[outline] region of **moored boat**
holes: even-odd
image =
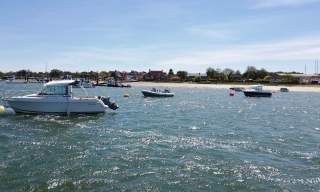
[[[243,92],[244,89],[245,91],[245,88],[243,87],[232,87],[229,89],[237,92]]]
[[[110,87],[125,88],[131,88],[131,85],[129,84],[124,84],[122,83],[117,82],[113,83],[108,83],[107,86]]]
[[[73,88],[94,88],[94,87],[93,83],[88,80],[82,79],[78,79],[80,80],[75,80],[75,82],[73,86]]]
[[[172,97],[176,94],[172,93],[169,89],[162,90],[164,91],[157,89],[153,88],[150,90],[142,90],[142,95],[143,93],[144,97]]]
[[[280,92],[289,92],[289,89],[284,87],[282,87],[281,89],[280,87]]]
[[[250,97],[270,97],[272,96],[272,92],[271,91],[263,90],[263,86],[261,85],[255,85],[248,89],[245,89],[243,92],[245,96]]]
[[[52,81],[45,84],[41,92],[34,94],[29,95],[6,98],[4,99],[15,112],[28,113],[64,113],[68,114],[73,113],[101,113],[105,112],[109,108],[115,110],[118,108],[117,104],[110,101],[110,98],[106,97],[99,96],[85,97],[77,97],[73,96],[72,90],[72,86],[76,82],[73,80],[64,80],[60,81]]]
[[[131,85],[129,84],[123,84],[122,82],[115,80],[112,78],[108,80],[106,85],[109,87],[124,88],[131,88]]]

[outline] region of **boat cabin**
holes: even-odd
[[[263,86],[261,85],[255,85],[249,88],[252,89],[256,91],[262,91],[263,90]]]
[[[60,81],[53,81],[45,84],[43,88],[39,94],[37,95],[56,95],[71,96],[72,92],[72,85],[76,82],[73,80],[64,80]]]

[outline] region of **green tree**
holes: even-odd
[[[27,75],[28,71],[24,69],[22,70],[20,70],[16,72],[16,76],[20,78],[25,78]]]
[[[257,78],[259,79],[263,79],[267,76],[269,75],[268,71],[266,71],[266,70],[262,68],[263,69],[257,70]]]
[[[99,77],[103,79],[107,78],[111,75],[106,71],[102,71],[100,72],[99,73]]]
[[[173,69],[170,69],[168,74],[169,76],[173,76],[174,74]]]
[[[110,71],[109,74],[110,72],[110,77],[112,77],[116,80],[118,80],[118,78],[117,71]]]
[[[270,82],[272,79],[273,78],[269,75],[268,75],[264,77],[263,80],[263,81]]]
[[[207,77],[210,79],[214,79],[217,75],[218,72],[214,69],[210,67],[206,70]]]
[[[240,76],[242,75],[240,71],[238,69],[235,73],[235,75]]]
[[[192,81],[195,82],[201,82],[201,77],[199,76],[197,76],[193,78]]]
[[[72,75],[72,72],[68,71],[64,71],[63,74],[66,75]]]
[[[97,72],[91,71],[89,73],[89,79],[93,80],[97,80],[99,75],[98,74]]]
[[[52,69],[49,74],[50,77],[53,78],[61,78],[59,77],[63,76],[63,71],[62,71],[58,69]]]
[[[248,66],[247,69],[243,75],[244,78],[249,79],[256,80],[257,78],[257,70],[256,68],[252,66]]]
[[[224,69],[222,73],[224,74],[225,80],[229,81],[232,80],[232,76],[235,72],[231,69],[228,68]]]
[[[88,72],[83,71],[83,72],[80,73],[80,77],[83,78],[89,78],[89,76]]]
[[[180,80],[185,81],[187,77],[187,73],[188,75],[187,71],[179,71],[178,70],[177,75],[180,79]]]

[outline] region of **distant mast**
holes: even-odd
[[[319,71],[318,64],[319,60],[317,59],[315,60],[314,61],[314,74],[319,74],[319,72],[318,69]]]
[[[47,67],[48,63],[46,63],[45,66],[45,72],[43,82],[44,84],[46,82],[48,78]]]
[[[305,63],[305,74],[307,74],[307,65]]]

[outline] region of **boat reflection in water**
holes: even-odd
[[[110,99],[105,97],[100,96],[84,97],[74,97],[72,91],[72,87],[76,81],[73,80],[64,80],[60,81],[52,81],[44,85],[44,87],[40,93],[33,94],[24,96],[20,96],[7,98],[5,100],[9,105],[15,112],[28,113],[63,113],[67,114],[74,113],[101,113],[105,112],[109,108],[115,110],[118,108],[117,104],[110,102]]]

